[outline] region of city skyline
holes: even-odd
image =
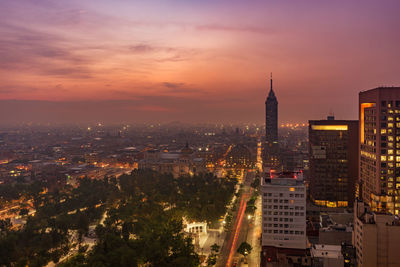
[[[0,5],[1,22],[0,53],[0,111],[8,115],[1,119],[1,123],[20,122],[155,122],[263,122],[264,97],[268,90],[268,73],[274,72],[275,92],[280,101],[280,123],[300,123],[312,119],[321,119],[333,111],[338,119],[357,119],[357,92],[385,85],[399,85],[398,71],[400,67],[399,36],[393,33],[400,25],[400,20],[397,15],[400,5],[397,1],[365,1],[362,5],[354,2],[336,1],[332,3],[321,3],[314,1],[267,3],[260,1],[245,2],[241,1],[153,1],[143,2],[71,1],[66,2],[24,0],[26,1],[3,1]]]

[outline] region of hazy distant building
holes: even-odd
[[[394,215],[375,213],[371,211],[369,206],[360,201],[356,201],[354,208],[354,220],[353,245],[356,249],[357,264],[361,267],[387,266],[391,267],[400,266],[400,242],[400,221],[398,217]]]
[[[242,144],[238,144],[233,146],[227,155],[226,160],[226,168],[245,169],[251,169],[254,167],[255,163],[255,157],[247,146]]]
[[[264,165],[270,168],[278,167],[279,163],[279,155],[278,132],[278,103],[277,99],[273,90],[273,82],[271,76],[270,85],[270,90],[267,98],[265,103],[266,115],[266,137],[264,149]]]
[[[205,164],[205,160],[201,158],[197,158],[193,150],[186,145],[184,148],[179,151],[171,152],[161,152],[157,150],[149,150],[145,152],[144,157],[140,162],[139,160],[138,169],[150,169],[162,173],[169,173],[176,177],[188,175],[193,175],[207,172]]]
[[[386,212],[386,213],[399,214],[400,206],[400,167],[400,87],[381,87],[366,91],[359,92],[360,145],[360,164],[359,177],[360,185],[359,196],[364,202],[368,203],[373,211]]]
[[[282,165],[282,169],[286,171],[294,171],[305,170],[307,166],[305,164],[308,159],[308,151],[303,151],[297,150],[291,149],[293,150],[287,149],[280,149],[280,160]]]
[[[355,184],[358,178],[358,121],[342,120],[335,120],[332,116],[325,120],[309,120],[309,191],[312,201],[317,205],[329,207],[346,207],[354,202]]]

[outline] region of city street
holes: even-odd
[[[250,244],[253,248],[251,252],[247,257],[248,264],[242,263],[238,266],[260,266],[260,258],[261,248],[260,244],[262,220],[261,209],[261,197],[259,197],[256,202],[256,206],[257,208],[255,213],[255,217],[254,217],[249,221],[248,225],[247,240],[246,242]]]
[[[249,266],[259,266],[259,261],[258,257],[260,249],[259,237],[261,232],[260,228],[261,226],[261,216],[258,215],[260,211],[260,201],[256,202],[257,207],[255,219],[253,216],[248,217],[245,213],[247,201],[251,198],[254,189],[250,187],[250,185],[254,178],[254,173],[247,172],[243,185],[242,194],[239,199],[240,203],[237,214],[235,216],[235,220],[233,228],[231,232],[227,234],[227,238],[222,248],[220,257],[217,266],[225,267],[238,266],[242,265],[246,266],[248,265],[241,262],[242,256],[236,252],[238,247],[242,242],[248,242],[253,248],[252,253],[248,256]]]

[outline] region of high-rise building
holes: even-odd
[[[359,185],[358,197],[370,205],[372,211],[399,214],[400,206],[400,87],[381,87],[365,91],[359,93],[360,144],[359,163],[360,161],[359,177],[360,187]]]
[[[263,227],[262,238],[262,246],[269,246],[281,248],[306,249],[306,190],[301,172],[284,172],[278,173],[271,170],[270,175],[261,180],[262,204]]]
[[[326,120],[313,120],[309,121],[309,161],[310,165],[309,174],[309,191],[312,201],[319,206],[334,207],[343,207],[352,206],[354,201],[355,185],[358,178],[358,134],[358,121],[350,120],[336,120],[331,116]]]
[[[307,261],[306,214],[306,187],[303,180],[303,172],[276,172],[272,169],[261,181],[262,205],[262,266],[269,266],[268,263],[278,263],[284,266],[289,262]]]
[[[270,90],[267,98],[265,103],[266,115],[266,137],[264,149],[264,165],[270,168],[276,168],[279,164],[279,155],[278,132],[278,102],[273,89],[272,73],[271,75],[270,86]]]

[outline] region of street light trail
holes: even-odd
[[[233,255],[235,254],[235,250],[237,242],[240,232],[243,219],[243,218],[245,214],[247,204],[247,200],[248,196],[252,196],[253,188],[251,188],[249,194],[244,194],[242,195],[242,199],[239,211],[238,210],[237,220],[235,224],[236,225],[235,230],[235,232],[233,238],[233,242],[231,242],[232,238],[231,239],[229,243],[230,245],[231,243],[230,251],[227,262],[226,267],[230,267],[232,262]]]
[[[236,228],[235,231],[235,233],[232,245],[230,251],[226,267],[230,267],[231,265],[232,258],[235,253],[235,250],[238,238],[240,231],[240,229],[244,215],[244,214],[246,207],[247,202],[244,202],[243,206],[240,213],[240,217]]]
[[[240,216],[240,215],[242,211],[244,201],[244,197],[242,195],[241,201],[237,215],[235,221],[234,228],[233,226],[234,231],[235,231],[236,231]],[[235,234],[231,234],[228,244],[231,245],[234,239]],[[235,232],[233,232],[235,233],[237,232]]]

